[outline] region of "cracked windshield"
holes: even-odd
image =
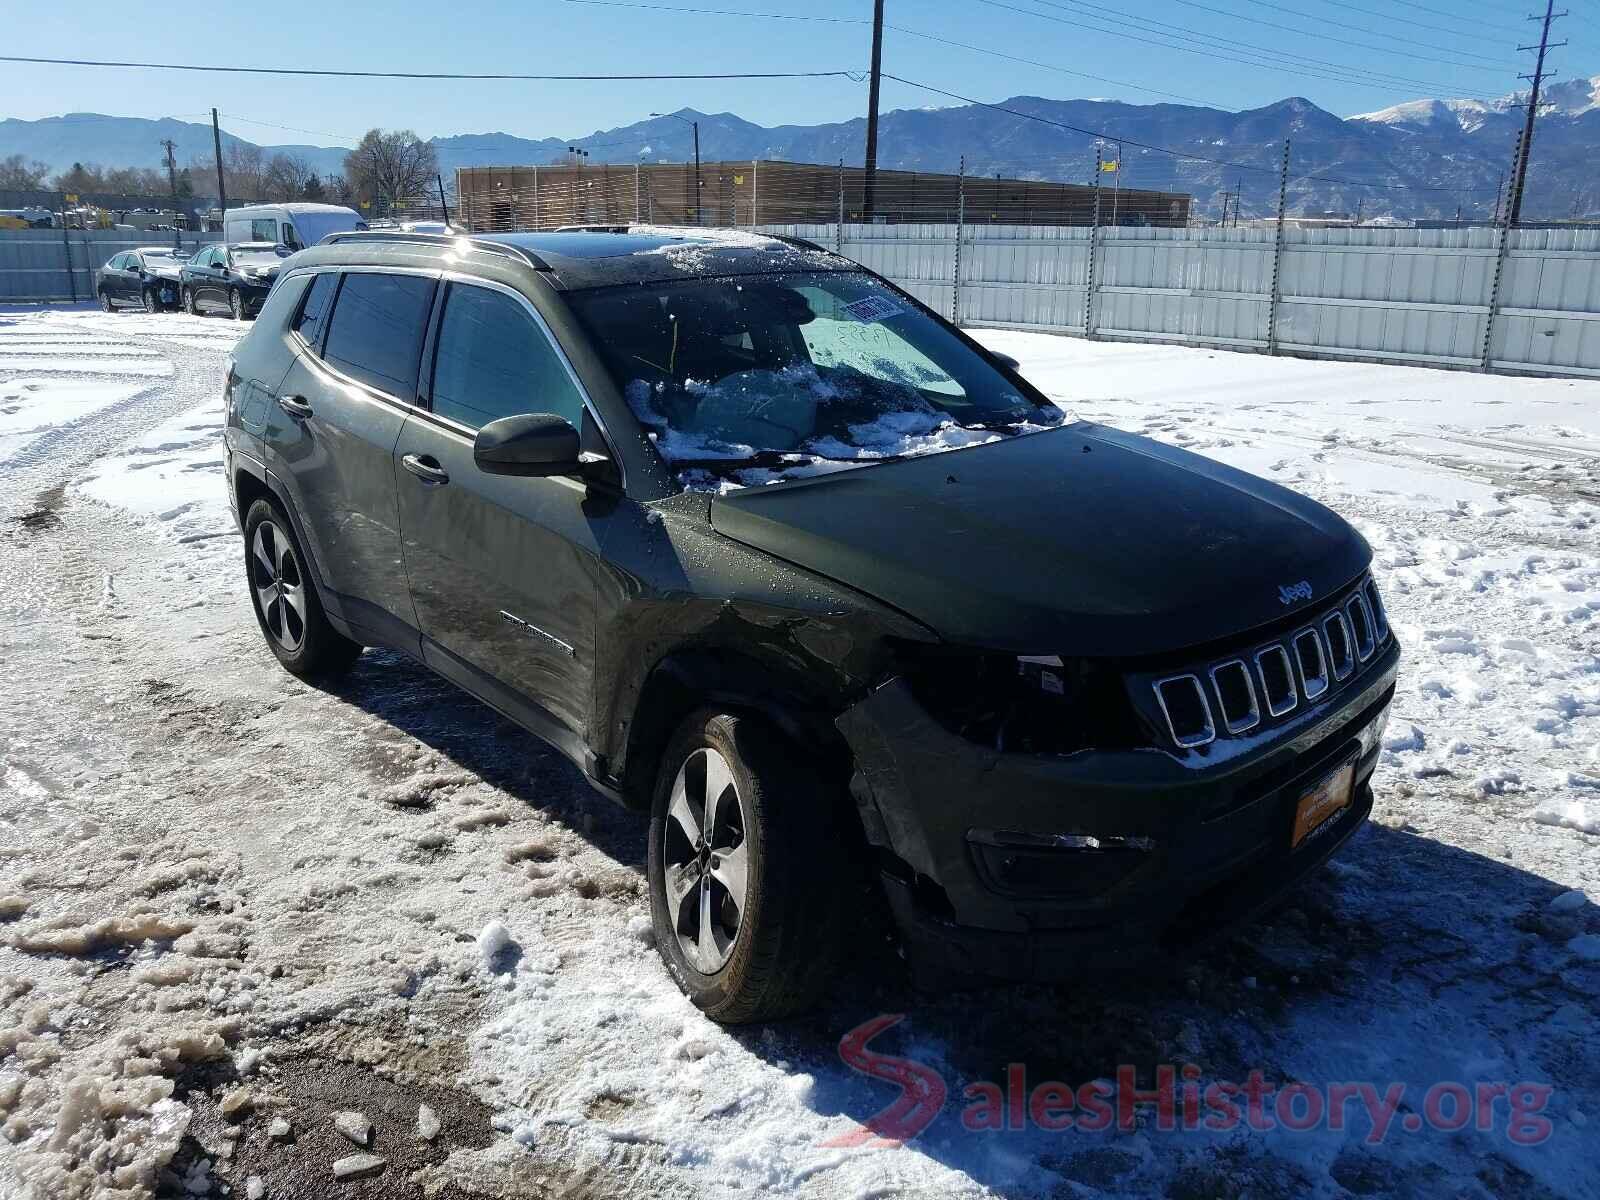
[[[851,272],[816,272],[679,282],[604,289],[572,298],[632,408],[662,453],[694,485],[697,471],[714,475],[746,467],[791,468],[819,463],[862,464],[963,447],[1060,423],[1060,410],[1016,386],[983,356],[898,295],[864,275]],[[775,482],[771,475],[741,482]]]

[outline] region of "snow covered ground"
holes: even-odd
[[[771,1029],[719,1030],[679,998],[647,942],[640,823],[587,792],[571,768],[484,708],[395,656],[370,652],[336,691],[313,690],[276,669],[249,614],[218,466],[218,379],[236,324],[187,316],[0,309],[0,1118],[0,1195],[254,1194],[483,1195],[1097,1196],[1600,1196],[1600,910],[1600,673],[1600,383],[1518,379],[983,332],[1068,410],[1190,447],[1306,490],[1356,521],[1370,540],[1406,656],[1370,827],[1280,910],[1168,981],[928,996],[908,988],[885,945],[863,944],[859,971],[825,1011]],[[1384,1138],[1354,1101],[1344,1128],[1167,1130],[1148,1107],[1130,1129],[968,1131],[969,1085],[1008,1082],[1008,1065],[1074,1086],[1192,1064],[1198,1080],[1404,1085]],[[883,1014],[906,1014],[870,1045],[940,1076],[948,1097],[931,1126],[900,1147],[853,1137],[900,1089],[845,1065],[835,1047],[848,1032]],[[1424,1095],[1450,1083],[1549,1087],[1519,1095],[1550,1126],[1513,1138],[1502,1096],[1487,1129],[1457,1128]],[[365,1150],[385,1160],[380,1173],[335,1184],[333,1164]],[[361,1148],[334,1123],[356,1109],[377,1127]],[[440,1123],[432,1139],[417,1128],[424,1103]]]

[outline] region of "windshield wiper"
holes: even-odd
[[[854,457],[829,456],[807,451],[779,451],[765,450],[739,458],[673,459],[669,464],[675,469],[693,468],[713,471],[738,470],[762,467],[780,469],[800,466],[817,462],[832,462],[865,465],[899,461],[907,456],[896,454],[889,454]]]

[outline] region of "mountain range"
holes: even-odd
[[[1296,214],[1340,210],[1371,216],[1432,217],[1489,217],[1526,111],[1515,95],[1496,100],[1422,99],[1343,119],[1298,96],[1239,113],[1197,106],[1017,96],[997,104],[892,110],[880,118],[880,167],[953,172],[964,157],[969,174],[1089,182],[1093,176],[1095,130],[1121,143],[1122,185],[1190,192],[1198,213],[1219,212],[1224,191],[1240,189],[1244,216],[1268,215],[1275,209],[1283,140],[1292,142],[1288,209]],[[587,149],[590,164],[689,160],[693,154],[690,121],[698,121],[703,160],[775,159],[860,164],[865,140],[865,118],[813,125],[760,126],[729,113],[684,111],[574,138],[527,139],[502,132],[431,138],[446,176],[457,166],[544,164],[560,159],[570,145]],[[111,166],[159,166],[162,139],[173,139],[180,164],[211,156],[211,126],[168,118],[153,120],[79,113],[34,121],[0,120],[0,159],[16,152],[63,170],[76,161]],[[1523,212],[1526,220],[1600,214],[1600,180],[1592,166],[1600,138],[1600,77],[1561,82],[1545,90]],[[341,169],[345,148],[263,144],[263,150],[299,155],[321,174]],[[225,144],[245,140],[224,133]]]

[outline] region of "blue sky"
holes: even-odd
[[[1059,97],[1105,96],[1145,103],[1184,99],[1237,110],[1300,94],[1343,116],[1429,95],[1495,97],[1511,91],[1532,57],[1513,48],[1537,36],[1524,5],[1512,0],[1153,0],[1132,8],[1098,0],[887,0],[884,70],[991,102],[1020,93]],[[149,5],[75,3],[26,5],[4,18],[9,54],[371,69],[554,72],[861,70],[868,62],[871,0],[640,0],[639,5],[554,0],[478,0],[470,5],[392,0],[304,6],[218,4],[199,21],[163,21]],[[3,64],[0,68],[0,115],[28,118],[78,111],[200,119],[213,104],[228,114],[228,128],[256,142],[337,144],[372,126],[412,128],[423,135],[501,130],[525,136],[574,137],[684,106],[735,113],[763,124],[820,122],[860,115],[867,87],[846,79],[780,81],[567,83],[297,79]],[[1600,0],[1570,0],[1574,14],[1556,27],[1572,44],[1551,57],[1566,79],[1600,69]],[[884,108],[951,103],[941,97],[886,80]],[[660,11],[650,5],[798,15],[824,19],[796,20]],[[1012,58],[945,44],[965,42]],[[1303,60],[1264,66],[1262,56]]]

